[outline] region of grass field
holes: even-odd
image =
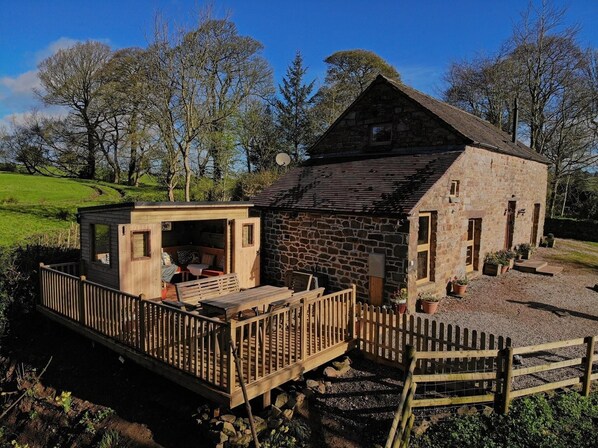
[[[33,235],[40,234],[67,228],[75,221],[76,212],[79,207],[131,201],[158,201],[166,199],[165,194],[151,179],[139,187],[117,185],[101,182],[27,175],[23,174],[0,172],[0,246],[11,245],[22,241]]]

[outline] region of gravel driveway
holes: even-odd
[[[577,259],[572,254],[585,254],[591,256],[590,260],[598,260],[598,245],[595,246],[571,240],[558,240],[555,248],[539,248],[534,255],[534,259],[547,261],[552,265],[563,266],[563,272],[554,277],[550,277],[513,271],[498,277],[480,276],[471,281],[465,298],[460,300],[452,298],[444,299],[436,316],[438,320],[511,338],[514,346],[521,346],[593,335],[598,335],[598,292],[591,289],[598,281],[598,264],[557,260]]]

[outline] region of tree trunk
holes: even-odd
[[[136,186],[138,180],[137,171],[137,167],[138,147],[136,118],[133,116],[130,123],[131,138],[130,151],[130,156],[127,175],[127,184],[131,186]]]
[[[552,183],[552,189],[550,197],[550,210],[549,208],[550,217],[553,218],[554,216],[554,211],[556,204],[557,188],[558,190],[559,180],[560,180],[556,173],[554,179]]]
[[[84,179],[94,179],[96,171],[95,149],[94,140],[94,133],[92,128],[88,126],[87,131],[87,151],[86,166],[82,171],[80,177]]]
[[[189,156],[188,151],[186,151],[183,156],[184,167],[185,183],[185,200],[187,202],[191,202],[190,195],[191,171],[191,169],[189,161]]]
[[[564,194],[562,206],[561,211],[561,216],[563,216],[565,215],[565,211],[568,193],[570,181],[570,176],[571,175],[567,176],[567,180]]]

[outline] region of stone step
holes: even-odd
[[[554,276],[561,273],[563,270],[563,268],[559,266],[545,266],[545,267],[537,269],[535,274],[538,274],[548,276]]]
[[[526,260],[515,263],[514,269],[518,270],[522,272],[531,273],[536,273],[540,269],[545,268],[548,264],[547,262],[541,261],[527,260]]]

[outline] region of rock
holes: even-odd
[[[431,425],[430,421],[426,420],[422,420],[419,424],[414,426],[413,429],[413,434],[417,436],[421,436],[430,426]]]
[[[451,415],[450,413],[442,412],[444,413],[435,414],[430,417],[430,423],[432,424],[436,424],[443,420],[451,417]]]
[[[351,362],[350,357],[346,356],[340,361],[336,361],[331,364],[338,370],[342,370],[346,368],[350,368]]]
[[[235,415],[229,414],[225,414],[220,417],[220,420],[231,423],[233,423],[235,422],[237,418]]]
[[[227,442],[229,438],[224,432],[215,430],[210,430],[209,432],[209,436],[211,440],[217,444],[218,443],[223,443]]]
[[[320,382],[318,386],[318,391],[321,395],[322,394],[326,393],[326,388],[325,384]]]
[[[488,406],[484,406],[482,412],[484,416],[490,416],[494,413],[494,409],[492,407]]]
[[[308,388],[313,390],[317,390],[319,385],[319,382],[314,380],[308,379],[306,382],[306,384]]]
[[[270,413],[270,417],[274,417],[275,418],[279,416],[282,412],[282,410],[275,405],[274,404],[271,408]]]
[[[286,393],[282,392],[276,398],[274,405],[277,407],[281,409],[287,404],[289,400],[289,396]]]
[[[272,418],[268,420],[268,428],[273,429],[275,429],[281,426],[283,422],[283,419],[277,418]]]
[[[230,443],[231,446],[237,446],[246,447],[250,445],[253,439],[252,438],[251,432],[247,433],[249,434],[243,434],[239,436],[234,439],[231,439],[229,443]]]
[[[267,428],[267,422],[262,418],[258,416],[254,416],[254,422],[256,431],[258,434]]]
[[[293,410],[291,409],[285,409],[282,414],[284,418],[285,418],[290,421],[292,419],[293,415]]]
[[[227,421],[225,421],[222,428],[222,432],[228,436],[228,437],[232,437],[236,436],[236,430],[233,425],[233,424]]]
[[[296,406],[300,407],[302,406],[304,402],[306,397],[304,393],[299,392],[295,395],[294,399],[296,403]]]
[[[514,355],[513,358],[513,365],[522,365],[524,364],[523,359],[520,355]]]

